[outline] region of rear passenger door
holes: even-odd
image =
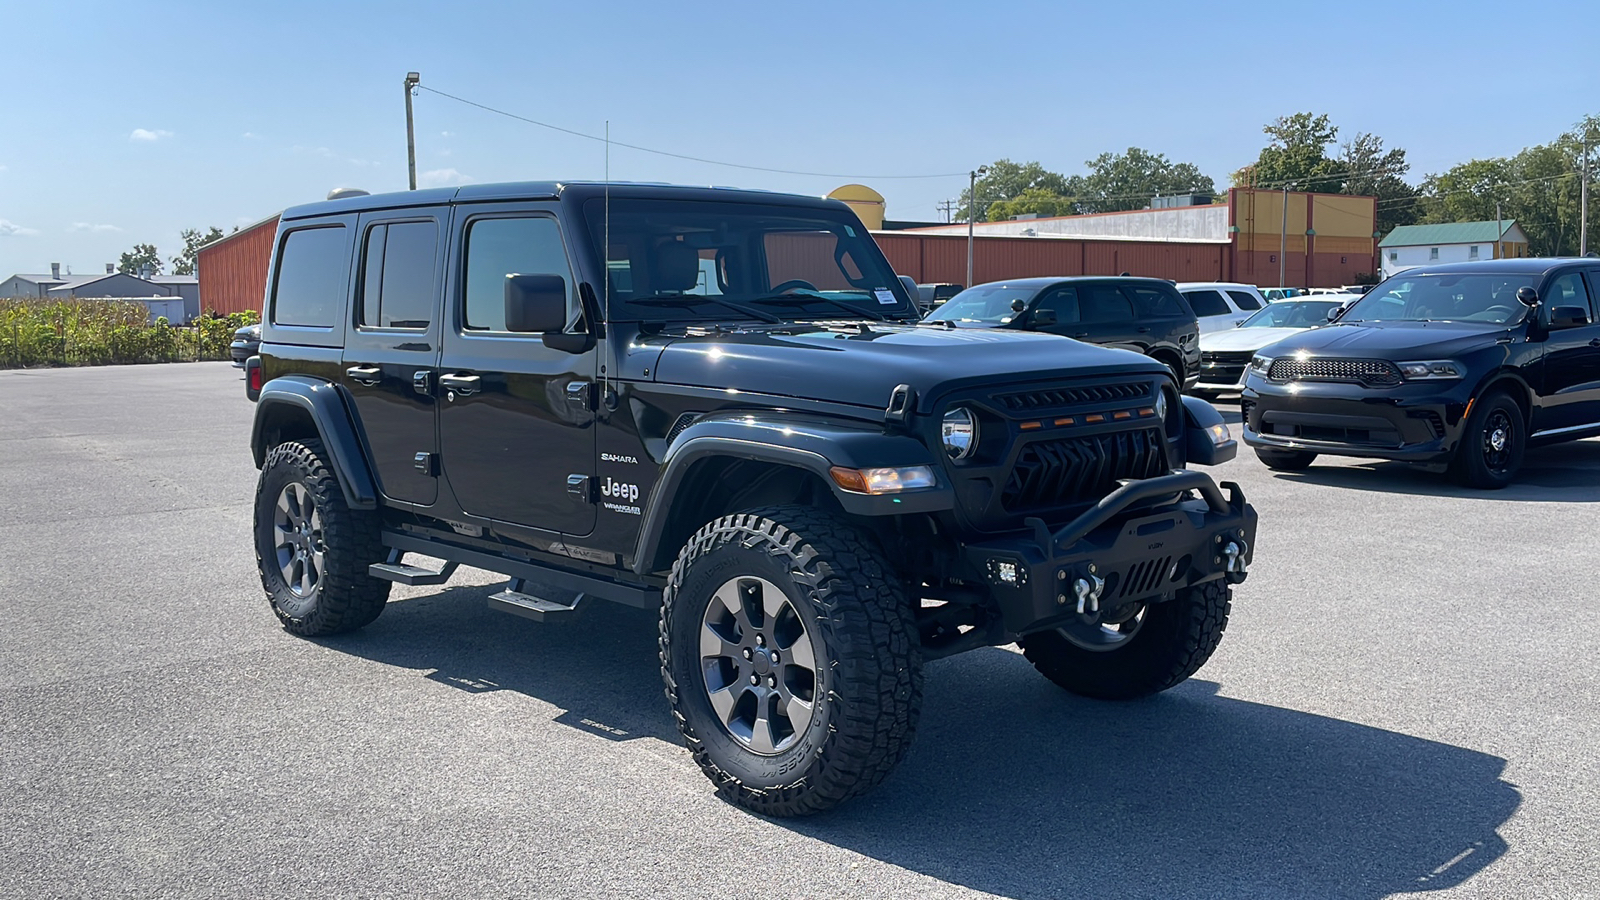
[[[1596,310],[1581,271],[1571,270],[1554,276],[1540,293],[1542,304],[1536,312],[1546,323],[1555,308],[1565,306],[1578,307],[1586,310],[1590,325],[1549,331],[1545,341],[1545,354],[1540,418],[1534,425],[1536,430],[1545,431],[1564,428],[1576,428],[1600,422],[1600,323],[1596,323]]]
[[[434,388],[440,345],[440,301],[449,207],[367,213],[359,218],[354,290],[343,357],[343,383],[353,400],[362,437],[373,461],[382,494],[391,501],[426,506],[434,503],[437,495],[438,450]]]
[[[1142,352],[1139,329],[1130,299],[1115,283],[1089,283],[1077,284],[1079,326],[1066,332],[1069,336],[1107,346],[1113,346]]]

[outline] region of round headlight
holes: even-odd
[[[952,459],[963,459],[971,454],[976,445],[978,428],[976,420],[969,410],[963,407],[956,407],[946,412],[942,422],[942,436],[944,448]]]

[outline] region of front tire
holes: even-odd
[[[384,560],[378,517],[374,512],[350,509],[326,460],[326,454],[319,440],[282,443],[268,452],[259,477],[254,514],[256,556],[264,590],[275,614],[287,630],[302,636],[321,636],[357,629],[373,621],[385,607],[391,583],[368,576],[368,565]]]
[[[911,743],[920,710],[922,683],[919,651],[911,606],[898,579],[869,537],[837,519],[811,509],[782,507],[724,516],[701,528],[680,552],[664,595],[660,625],[660,657],[667,696],[683,738],[697,763],[726,800],[751,811],[772,816],[806,815],[829,809],[879,784],[901,759]]]
[[[1204,665],[1220,643],[1231,608],[1231,589],[1219,579],[1181,591],[1172,600],[1149,604],[1138,616],[1115,627],[1106,626],[1095,630],[1071,627],[1032,634],[1018,640],[1027,659],[1048,679],[1074,694],[1105,700],[1131,700],[1167,690],[1190,677]]]
[[[1284,471],[1301,471],[1307,469],[1315,460],[1318,454],[1307,451],[1284,450],[1257,448],[1256,453],[1261,462],[1273,470]]]
[[[1476,404],[1463,430],[1452,465],[1452,474],[1461,485],[1477,489],[1498,490],[1510,484],[1520,468],[1526,447],[1526,430],[1521,409],[1512,398],[1503,393],[1494,393],[1482,398]]]

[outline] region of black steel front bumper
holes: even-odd
[[[967,561],[981,573],[1000,610],[1007,633],[1021,635],[1051,628],[1083,611],[1090,613],[1159,598],[1201,583],[1224,578],[1233,584],[1244,580],[1253,554],[1258,517],[1236,483],[1223,483],[1227,495],[1203,472],[1179,471],[1160,477],[1126,482],[1072,522],[1052,532],[1041,519],[1028,519],[1033,535],[966,545]]]

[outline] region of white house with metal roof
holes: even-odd
[[[1386,277],[1415,266],[1503,258],[1528,257],[1528,237],[1513,219],[1487,221],[1398,226],[1379,242],[1382,275]]]

